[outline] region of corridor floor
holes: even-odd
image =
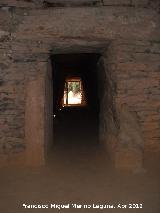
[[[62,118],[57,119],[57,122],[55,131],[60,131],[54,139],[55,141],[55,145],[48,164],[47,166],[39,168],[25,169],[0,169],[0,212],[5,213],[16,213],[35,212],[42,213],[65,212],[87,212],[105,212],[114,213],[118,212],[125,213],[135,212],[148,213],[160,213],[160,174],[159,170],[153,167],[141,172],[132,174],[119,172],[114,170],[109,166],[106,154],[102,148],[98,145],[97,141],[96,122],[94,122],[96,118],[85,112],[83,115],[84,125],[81,127],[81,122],[77,124],[75,118],[73,122],[68,122],[71,117],[62,122],[63,118],[62,114],[56,116],[62,116]],[[92,204],[112,205],[116,208],[97,209],[89,208],[83,208],[83,205],[94,205]],[[24,208],[23,204],[30,205],[48,205],[49,208],[43,209],[38,209]],[[70,209],[60,209],[50,208],[50,204],[60,204],[65,205],[70,204]],[[143,208],[135,209],[130,209],[128,204],[142,204]],[[75,209],[71,204],[78,204],[82,205],[82,209]],[[123,205],[127,205],[127,207],[123,209]],[[81,112],[78,116],[82,117]],[[89,122],[90,124],[89,128],[87,128]],[[67,123],[70,125],[67,127]]]

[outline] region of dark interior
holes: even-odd
[[[99,54],[90,54],[64,54],[52,55],[53,75],[53,110],[53,130],[54,134],[53,143],[54,147],[65,147],[65,152],[68,147],[70,151],[73,150],[86,149],[97,144],[98,142],[98,125],[99,103],[98,91],[97,70],[97,62],[100,56]],[[75,77],[81,77],[86,100],[86,106],[79,106],[61,107],[61,101],[63,97],[64,91],[65,77]]]

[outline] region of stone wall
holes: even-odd
[[[33,8],[52,7],[86,7],[105,6],[112,6],[135,7],[150,8],[159,9],[158,7],[160,3],[159,4],[159,0],[1,0],[0,4],[3,6],[10,6],[28,8]]]
[[[159,111],[160,105],[160,99],[159,101],[160,93],[159,87],[160,81],[159,75],[160,61],[160,57],[159,53],[160,47],[159,43],[155,40],[145,41],[118,41],[118,40],[110,44],[106,55],[103,56],[103,63],[105,68],[101,77],[101,85],[103,85],[104,95],[103,93],[101,108],[101,127],[100,127],[102,139],[107,146],[107,149],[112,157],[115,165],[119,167],[133,167],[138,165],[142,165],[144,153],[159,152],[160,144],[160,133],[159,129],[160,119],[160,115]]]
[[[107,69],[113,74],[116,87],[114,98],[116,109],[121,109],[121,106],[126,106],[128,113],[134,113],[142,134],[144,145],[144,151],[160,151],[160,92],[159,88],[160,80],[159,76],[160,68],[160,27],[158,6],[159,1],[155,1],[145,0],[141,1],[135,0],[117,0],[113,1],[105,0],[89,1],[91,0],[77,1],[55,1],[53,0],[41,1],[34,0],[32,1],[0,0],[0,128],[0,165],[25,164],[29,145],[27,144],[25,128],[25,110],[27,94],[27,86],[30,82],[35,81],[45,73],[50,53],[83,52],[106,52]]]
[[[160,86],[159,88],[160,80],[159,76],[160,72],[160,43],[155,40],[149,40],[151,41],[136,42],[136,41],[128,43],[129,42],[121,42],[116,43],[114,47],[112,45],[112,52],[114,48],[115,53],[113,59],[116,61],[114,69],[115,69],[117,80],[117,91],[118,95],[116,98],[117,105],[127,104],[131,111],[136,113],[140,124],[142,129],[143,136],[145,140],[145,149],[150,149],[151,145],[153,149],[155,145],[155,151],[159,146],[160,136],[159,127],[160,115],[159,111],[160,107]]]

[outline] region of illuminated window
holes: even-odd
[[[64,106],[77,105],[82,105],[82,100],[84,93],[83,95],[82,82],[80,78],[75,79],[71,78],[73,79],[69,79],[65,81],[64,96],[63,100],[63,104]]]

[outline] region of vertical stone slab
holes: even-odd
[[[110,61],[109,60],[112,55],[108,56],[107,55],[108,50],[104,53],[99,62],[98,69],[99,67],[99,78],[100,86],[99,90],[100,96],[100,120],[99,131],[100,141],[102,145],[106,151],[107,155],[109,158],[113,166],[115,166],[115,150],[118,143],[118,130],[116,118],[117,118],[116,112],[115,99],[114,101],[115,91],[115,83],[114,74],[110,65]]]
[[[143,158],[144,142],[143,135],[142,133],[140,124],[139,124],[137,115],[135,112],[131,112],[130,108],[127,105],[123,104],[125,105],[117,106],[118,115],[120,124],[120,127],[118,137],[118,142],[117,146],[115,150],[115,167],[121,169],[137,171],[139,170],[140,171],[143,167]]]
[[[45,133],[45,145],[44,149],[45,153],[45,159],[47,159],[50,152],[51,152],[53,144],[53,110],[53,86],[52,67],[50,59],[46,64],[47,69],[45,77],[45,103],[44,107],[45,119],[44,123]]]
[[[100,85],[104,84],[103,89],[104,93],[101,99],[101,119],[100,123],[102,131],[100,132],[102,135],[102,142],[115,168],[117,169],[134,171],[135,169],[140,171],[143,167],[143,159],[144,141],[142,132],[142,128],[140,124],[139,118],[136,112],[136,107],[134,110],[130,99],[130,95],[128,94],[128,90],[123,90],[123,96],[118,86],[123,78],[124,72],[120,72],[117,68],[119,63],[118,59],[122,57],[118,51],[119,46],[115,45],[112,43],[105,54],[103,56],[104,64],[103,62],[104,69],[99,70],[104,72],[104,76],[102,77],[103,81]],[[130,79],[133,77],[129,75],[129,78],[125,79],[123,83],[123,89]],[[123,55],[123,64],[127,63],[128,58],[126,57],[129,55]],[[126,99],[125,103],[121,104],[124,96]],[[139,91],[136,91],[136,97]]]
[[[25,132],[26,152],[26,164],[30,166],[39,166],[44,165],[45,161],[44,156],[44,101],[45,93],[44,95],[45,89],[44,90],[45,85],[44,84],[45,80],[43,76],[39,76],[36,80],[33,80],[27,83],[26,88],[26,96],[25,117]]]

